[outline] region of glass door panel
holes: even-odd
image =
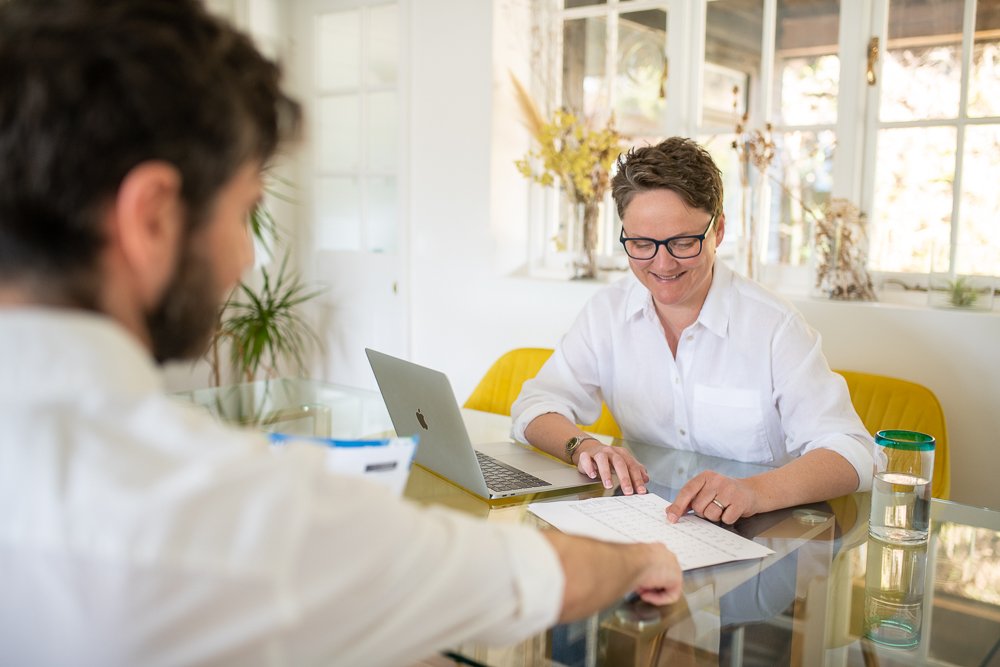
[[[320,97],[317,101],[317,112],[313,122],[316,140],[315,165],[318,172],[322,174],[329,174],[333,172],[356,172],[361,166],[361,97],[356,94]]]
[[[359,9],[321,14],[315,18],[315,84],[319,92],[358,86],[360,78],[361,14]]]
[[[956,130],[953,126],[927,128],[894,128],[880,130],[877,147],[878,158],[875,177],[875,194],[871,248],[872,263],[880,270],[895,271],[924,272],[928,270],[931,251],[934,245],[947,244],[950,237],[956,140]]]
[[[399,47],[398,26],[398,6],[394,4],[372,7],[369,11],[366,34],[368,50],[367,67],[367,82],[373,86],[391,86],[397,84],[398,74],[398,51]]]
[[[908,0],[890,2],[888,12],[888,48],[883,50],[881,93],[879,118],[883,122],[892,122],[952,118],[958,116],[962,66],[962,31],[964,0]]]
[[[567,20],[564,24],[562,106],[575,114],[590,116],[600,112],[606,112],[609,106],[609,93],[607,81],[606,61],[607,47],[606,43],[607,21],[605,17],[596,17]]]
[[[620,14],[618,25],[617,63],[615,89],[615,116],[621,131],[633,136],[655,136],[662,134],[663,116],[666,105],[666,88],[668,72],[668,63],[666,57],[667,12],[662,10],[648,10]]]
[[[316,190],[314,194],[315,210],[315,236],[317,248],[325,250],[335,250],[356,251],[361,249],[362,237],[361,194],[356,177],[318,177],[316,181]]]
[[[996,275],[1000,266],[1000,245],[997,241],[997,230],[1000,225],[1000,190],[997,186],[997,176],[1000,172],[1000,124],[967,127],[965,136],[961,207],[958,237],[961,241],[956,258],[956,270],[963,274]]]

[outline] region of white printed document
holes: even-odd
[[[639,495],[604,497],[584,500],[530,503],[528,510],[564,533],[620,543],[641,542],[661,542],[675,553],[683,571],[732,561],[759,558],[772,554],[772,550],[692,514],[684,515],[675,525],[667,522],[665,510],[671,503],[659,496],[651,493]]]

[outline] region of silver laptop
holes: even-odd
[[[419,442],[414,461],[482,498],[496,499],[598,484],[575,468],[546,456],[528,446],[509,441],[472,445],[461,412],[448,378],[443,373],[366,348],[366,353],[397,435],[403,437],[419,435]]]

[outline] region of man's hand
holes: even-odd
[[[650,480],[645,467],[635,459],[631,452],[621,447],[607,446],[594,439],[588,439],[574,452],[574,459],[579,471],[593,479],[600,478],[605,488],[611,488],[613,484],[612,473],[617,474],[623,493],[628,496],[634,493],[646,494],[645,484]]]
[[[756,494],[752,485],[748,480],[731,478],[712,471],[706,471],[697,475],[684,485],[673,502],[667,509],[667,521],[674,523],[690,509],[699,515],[711,521],[732,524],[742,517],[748,517],[758,512]]]
[[[657,605],[666,605],[677,601],[683,593],[683,573],[675,556],[665,545],[659,543],[617,544],[564,534],[553,530],[541,532],[556,551],[565,575],[564,597],[558,621],[565,623],[583,618],[620,601],[629,591],[635,591],[646,602]]]
[[[647,544],[653,553],[650,564],[646,571],[642,573],[635,591],[645,602],[655,605],[664,605],[674,603],[681,597],[683,585],[683,574],[678,562],[674,553],[661,544]]]

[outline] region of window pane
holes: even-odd
[[[360,193],[356,178],[334,177],[332,178],[317,178],[315,182],[315,216],[316,244],[318,248],[332,250],[361,250],[361,212]]]
[[[606,0],[566,0],[564,5],[567,9],[571,8],[587,6],[600,5],[606,4]]]
[[[368,40],[368,85],[391,85],[396,83],[397,79],[398,12],[395,4],[372,7],[369,13]]]
[[[321,98],[317,105],[317,116],[314,120],[316,139],[316,168],[321,173],[356,171],[360,166],[360,147],[361,127],[360,98],[356,94]]]
[[[397,96],[395,92],[384,92],[382,93],[372,93],[368,98],[368,127],[367,127],[369,158],[368,166],[371,171],[395,172],[397,164],[397,123],[398,119],[397,106]]]
[[[375,177],[367,179],[368,205],[368,221],[367,228],[368,251],[382,253],[396,252],[397,247],[397,200],[396,179],[392,177]]]
[[[316,23],[315,48],[315,82],[320,91],[357,86],[359,82],[361,45],[360,46],[361,24],[361,17],[359,9],[320,15]]]
[[[782,125],[806,125],[835,124],[837,114],[837,92],[839,84],[840,61],[838,55],[827,55],[792,58],[781,61],[779,92],[778,115],[776,122]]]
[[[968,114],[973,117],[1000,116],[1000,0],[978,0],[975,26],[976,36],[974,44],[972,70],[969,83]],[[985,33],[991,35],[986,38]]]
[[[645,11],[621,14],[619,20],[618,53],[615,98],[615,115],[621,130],[626,133],[636,135],[654,135],[662,126],[662,116],[666,103],[667,62],[665,55],[666,45],[667,13],[660,10]]]
[[[881,121],[904,121],[933,118],[954,118],[958,115],[961,71],[961,48],[963,0],[897,0],[890,4],[888,19],[889,33],[889,49],[883,49],[884,59],[882,70],[880,117]]]
[[[962,174],[962,193],[959,229],[960,252],[957,258],[957,270],[961,273],[969,274],[1000,275],[1000,245],[997,241],[997,231],[1000,221],[1000,191],[997,187],[997,175],[1000,171],[1000,125],[969,126],[966,131],[964,160]]]
[[[608,107],[608,88],[606,72],[606,21],[603,17],[567,20],[564,25],[563,72],[563,90],[562,105],[574,113],[582,113],[587,116],[592,116],[598,111],[605,111]]]
[[[718,0],[707,4],[706,25],[705,59],[703,79],[703,124],[709,126],[726,126],[733,127],[746,111],[750,94],[756,92],[749,89],[750,82],[758,77],[761,60],[761,47],[763,12],[763,0]]]
[[[765,261],[796,265],[806,264],[810,250],[811,232],[815,219],[829,199],[833,185],[832,171],[835,148],[835,132],[828,130],[818,132],[804,131],[777,133],[773,137],[776,147],[776,158],[771,169],[772,184],[771,191],[771,220],[779,221],[777,225],[772,224],[767,245],[768,253]]]
[[[934,241],[949,237],[953,192],[953,178],[957,131],[952,127],[885,129],[879,131],[872,226],[870,266],[876,270],[922,272],[928,269],[929,254]]]
[[[718,251],[719,256],[728,261],[733,268],[742,269],[734,266],[733,261],[736,256],[743,232],[741,223],[743,207],[739,165],[736,152],[732,145],[732,134],[728,133],[723,135],[707,136],[700,136],[696,139],[710,154],[722,173],[724,198],[723,205],[726,225],[724,239]]]
[[[775,90],[775,125],[809,125],[832,124],[836,122],[837,94],[839,83],[840,63],[838,53],[839,19],[840,0],[783,0],[778,3],[775,64],[776,85]]]

